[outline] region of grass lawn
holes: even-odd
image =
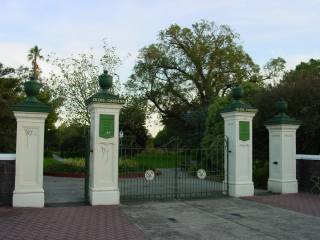
[[[181,154],[177,154],[174,150],[174,152],[154,150],[155,149],[151,149],[136,153],[128,152],[124,153],[120,153],[119,164],[119,173],[130,172],[143,172],[148,169],[154,170],[160,168],[173,168],[181,165],[181,163],[189,162],[189,160],[193,159],[191,155]],[[51,157],[46,157],[44,160],[44,173],[85,173],[85,158],[70,158],[66,159],[62,162],[54,159]]]
[[[50,157],[46,157],[44,160],[44,173],[84,173],[85,171],[85,162],[84,158],[71,158],[64,160],[66,161],[61,162]]]
[[[186,157],[186,155],[180,155],[175,151],[169,152],[171,151],[164,151],[157,149],[149,149],[142,151],[138,153],[131,152],[131,149],[124,152],[120,152],[119,165],[119,172],[143,172],[148,169],[152,169],[153,170],[161,168],[173,168],[180,165],[180,164]]]

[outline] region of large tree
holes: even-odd
[[[67,58],[63,58],[53,55],[49,56],[48,60],[55,68],[50,74],[49,79],[49,83],[55,97],[62,99],[62,105],[59,109],[61,120],[70,124],[75,124],[73,123],[89,125],[89,115],[84,101],[98,91],[98,77],[102,72],[102,70],[107,70],[112,75],[116,77],[116,70],[120,63],[120,59],[117,55],[115,47],[110,47],[104,42],[102,56],[99,63],[96,63],[96,57],[91,53],[80,54]]]
[[[151,102],[162,116],[162,120],[165,125],[176,121],[175,126],[181,126],[187,122],[186,114],[191,111],[205,111],[209,104],[220,96],[224,96],[233,85],[246,81],[251,81],[255,82],[261,80],[259,73],[259,68],[245,51],[239,42],[239,35],[233,31],[227,25],[217,25],[214,23],[202,21],[197,23],[193,24],[191,28],[183,28],[176,24],[172,25],[167,29],[160,32],[157,42],[141,49],[138,60],[134,68],[134,72],[127,84],[127,85],[134,93],[144,97]]]

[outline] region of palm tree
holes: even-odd
[[[40,69],[37,63],[37,60],[42,59],[43,59],[43,56],[40,54],[41,50],[37,45],[35,46],[29,50],[29,54],[27,56],[29,61],[31,61],[33,70],[33,75],[35,79],[39,79],[40,73]]]

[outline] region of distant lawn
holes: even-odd
[[[84,173],[85,171],[85,162],[84,158],[71,158],[64,160],[66,161],[61,162],[50,157],[46,157],[44,160],[44,173]]]
[[[157,150],[153,149],[150,149],[139,152],[135,152],[129,151],[120,153],[119,164],[119,173],[130,172],[143,172],[148,169],[154,170],[160,168],[173,168],[182,164],[188,161],[193,158],[189,155],[183,154],[177,154],[174,150],[173,152]],[[85,158],[68,158],[61,162],[50,157],[46,157],[44,160],[44,173],[52,174],[61,173],[85,173]]]
[[[128,151],[120,153],[119,166],[119,172],[132,171],[144,171],[148,169],[167,168],[173,168],[180,165],[183,160],[185,156],[184,155],[180,155],[175,152],[171,152],[151,149],[145,150],[139,153],[136,153]]]

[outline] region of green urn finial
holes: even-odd
[[[247,104],[241,100],[244,94],[243,88],[239,85],[234,86],[231,91],[232,100],[230,104],[229,104],[220,111],[222,113],[238,111],[243,112],[243,111],[248,112],[255,112],[258,110],[249,104]]]
[[[232,90],[232,95],[233,99],[238,101],[239,100],[243,97],[243,90],[241,86],[239,85],[235,86]]]
[[[30,75],[30,80],[24,83],[24,89],[28,99],[32,99],[34,100],[39,93],[41,86],[41,85],[35,78],[33,74],[31,77]]]
[[[113,83],[113,77],[110,75],[108,73],[105,69],[102,74],[98,77],[98,81],[100,88],[100,90],[96,93],[87,99],[85,102],[86,105],[89,105],[93,103],[107,103],[124,104],[125,101],[117,95],[113,93],[114,92],[109,89],[112,87]]]
[[[112,78],[113,79],[111,75],[109,75],[107,70],[104,70],[103,74],[102,74],[98,77],[99,81],[99,85],[102,92],[107,92],[112,86],[113,82]]]
[[[278,114],[286,114],[288,105],[286,101],[282,98],[280,98],[279,101],[276,102],[276,107]]]
[[[266,121],[265,120],[265,125],[279,125],[283,124],[296,125],[300,125],[301,123],[301,122],[287,115],[287,113],[288,103],[282,98],[281,98],[276,102],[275,106],[277,111],[277,114],[272,118]]]
[[[49,113],[51,110],[49,106],[47,104],[43,103],[37,99],[37,97],[40,91],[41,85],[36,79],[34,75],[31,75],[29,79],[29,80],[24,83],[24,89],[27,96],[27,98],[21,102],[18,103],[10,108],[14,111],[31,112],[42,112]]]

